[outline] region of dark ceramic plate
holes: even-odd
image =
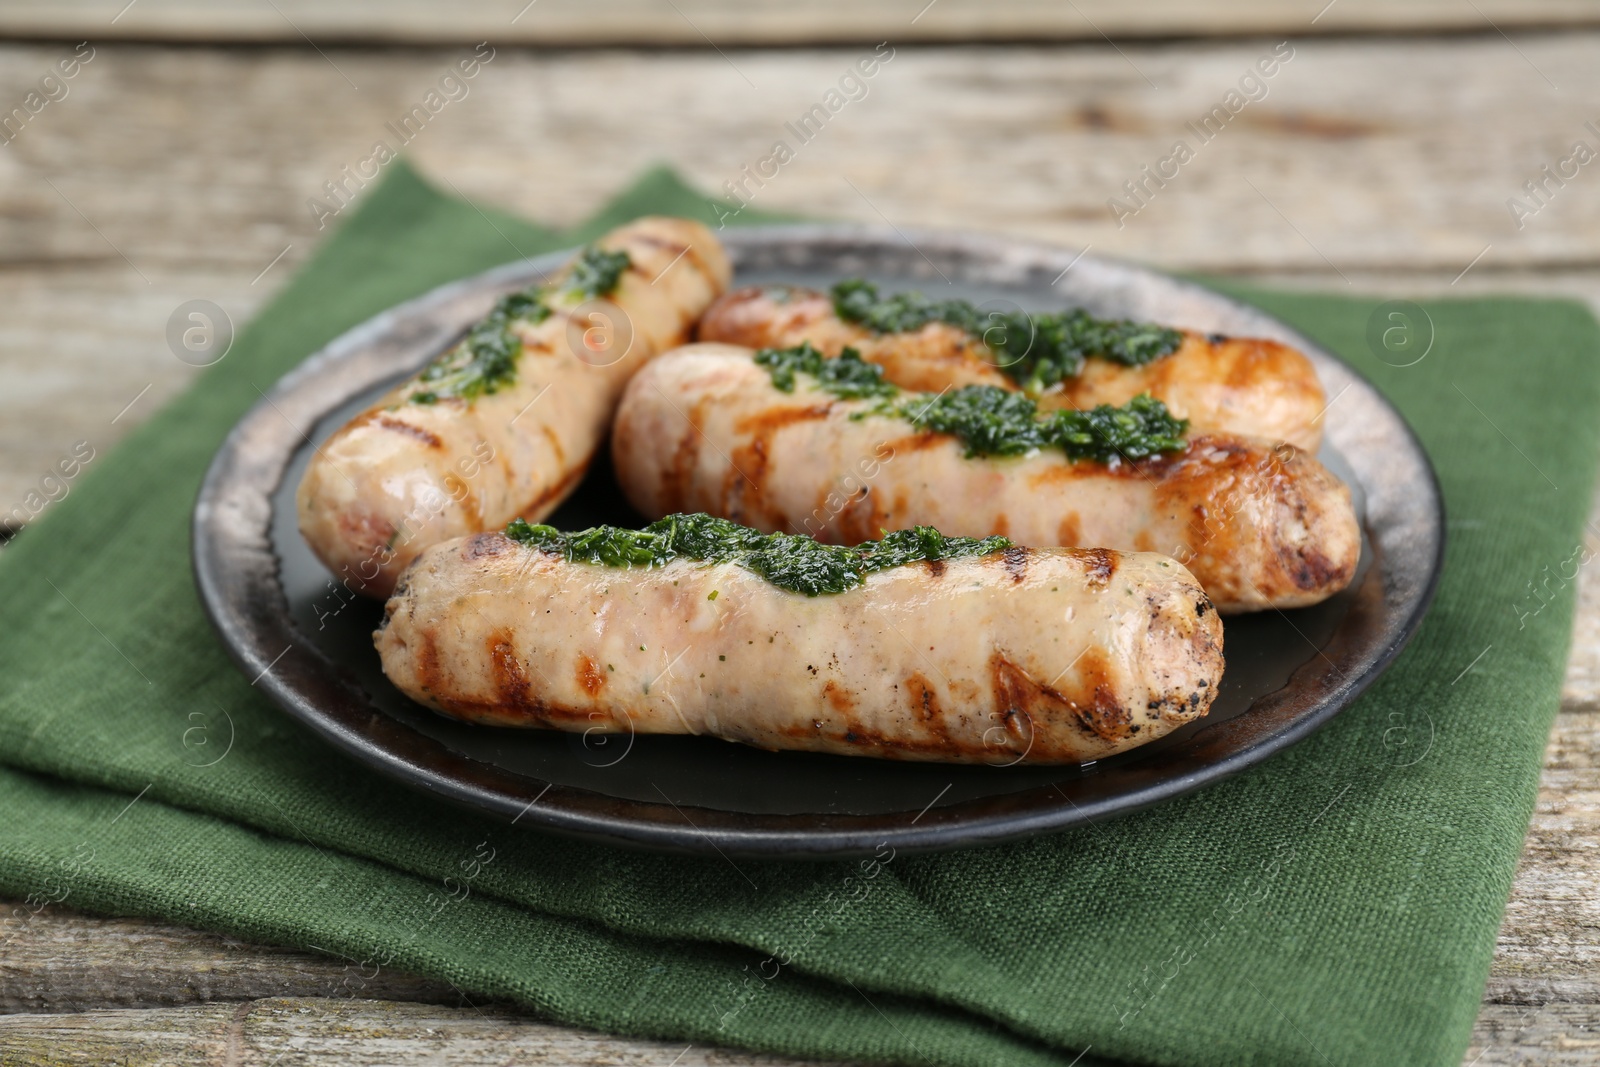
[[[206,609],[241,669],[295,717],[356,758],[434,795],[526,825],[603,841],[661,850],[792,857],[839,857],[870,853],[883,843],[900,850],[967,846],[1033,835],[1149,805],[1244,769],[1304,737],[1354,700],[1394,659],[1428,608],[1441,566],[1444,532],[1441,497],[1429,461],[1407,425],[1368,382],[1286,326],[1245,305],[1155,272],[1041,246],[966,235],[800,226],[735,230],[725,236],[741,284],[781,280],[822,286],[849,275],[1036,311],[1076,303],[1102,314],[1152,319],[1209,331],[1277,338],[1301,348],[1314,360],[1332,402],[1322,459],[1354,487],[1365,533],[1361,570],[1349,591],[1317,607],[1227,620],[1226,671],[1210,716],[1138,750],[1082,767],[959,767],[801,753],[769,753],[709,738],[584,735],[473,726],[446,719],[407,700],[382,677],[371,639],[382,605],[341,599],[296,531],[293,492],[313,447],[364,404],[450,343],[499,296],[565,261],[566,253],[511,264],[419,297],[343,335],[286,377],[233,429],[209,470],[198,499],[193,529],[196,576]],[[603,458],[551,521],[565,527],[635,523]]]

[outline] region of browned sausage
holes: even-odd
[[[918,428],[899,416],[879,413],[873,400],[841,400],[799,374],[793,392],[781,392],[746,348],[699,343],[662,356],[637,376],[624,395],[613,429],[612,454],[617,476],[629,500],[646,516],[701,510],[761,529],[803,533],[846,544],[921,523],[964,536],[1005,535],[1021,543],[1162,552],[1187,565],[1223,613],[1300,606],[1321,601],[1349,584],[1359,559],[1360,536],[1348,489],[1313,457],[1289,446],[1218,434],[1193,433],[1184,452],[1117,464],[1069,460],[1058,450],[1015,456],[968,457],[961,440]]]
[[[728,284],[731,269],[718,241],[707,228],[691,220],[660,217],[639,219],[603,236],[594,247],[629,257],[610,290],[593,299],[570,291],[570,276],[559,275],[540,300],[550,313],[540,322],[524,315],[509,320],[516,350],[508,367],[486,387],[449,389],[450,376],[410,378],[331,436],[318,450],[297,489],[300,531],[321,560],[352,590],[386,597],[400,571],[429,543],[502,525],[513,516],[541,517],[555,508],[579,482],[604,435],[621,390],[633,373],[656,354],[683,341],[696,318]]]
[[[1196,429],[1287,442],[1312,453],[1319,445],[1326,399],[1312,363],[1302,353],[1275,341],[1186,332],[1177,351],[1138,367],[1090,358],[1079,374],[1038,394],[1041,407],[1091,408],[1102,403],[1121,405],[1143,392],[1153,395]],[[697,338],[755,348],[787,348],[807,340],[830,357],[851,346],[866,359],[884,367],[887,380],[909,390],[936,392],[956,385],[987,384],[1015,390],[1019,385],[999,367],[1005,360],[963,329],[934,321],[912,332],[879,334],[838,317],[827,294],[799,287],[766,286],[737,289],[716,301],[701,320]]]
[[[374,636],[387,676],[407,695],[444,713],[474,722],[586,732],[704,734],[767,748],[971,763],[1059,763],[1097,759],[1158,738],[1209,710],[1222,670],[1222,626],[1196,581],[1175,561],[1153,554],[1022,548],[880,569],[855,588],[810,597],[783,589],[735,563],[674,559],[662,565],[622,568],[576,562],[493,532],[434,545],[419,557],[387,605],[386,623]]]

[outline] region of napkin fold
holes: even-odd
[[[515,1000],[557,1021],[627,1033],[833,1059],[960,1065],[1134,1063],[1189,1065],[1458,1065],[1470,1036],[1559,697],[1600,422],[1600,328],[1580,304],[1501,298],[1422,302],[1434,343],[1420,363],[1390,367],[1368,339],[1378,299],[1224,287],[1302,329],[1375,381],[1414,425],[1437,465],[1451,517],[1446,569],[1433,612],[1401,659],[1361,700],[1312,737],[1250,771],[1147,811],[1024,842],[966,852],[809,864],[652,855],[562,839],[484,819],[411,792],[337,753],[272,705],[233,667],[202,614],[190,574],[188,521],[201,476],[227,430],[283,373],[347,327],[433,286],[506,261],[581,242],[642,212],[717,218],[708,201],[664,169],[649,173],[584,225],[563,233],[442,196],[400,162],[197,384],[79,474],[70,494],[0,553],[0,894],[29,899],[14,923],[44,904],[167,920],[257,940],[340,952],[361,966],[412,971],[452,982],[468,996]]]

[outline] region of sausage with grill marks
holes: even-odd
[[[1326,398],[1310,360],[1300,352],[1276,341],[1184,331],[1178,350],[1138,367],[1100,359],[1087,359],[1080,373],[1037,394],[1041,408],[1088,409],[1100,404],[1122,405],[1141,393],[1150,393],[1200,432],[1219,432],[1288,443],[1314,453],[1320,442]],[[699,323],[697,339],[756,348],[788,348],[807,341],[832,358],[849,346],[884,369],[887,380],[905,389],[934,392],[976,383],[1015,390],[1020,386],[999,368],[1004,358],[962,329],[934,321],[914,331],[880,334],[840,318],[826,293],[798,287],[765,286],[736,289],[715,302]]]
[[[987,555],[907,564],[872,573],[855,589],[809,597],[780,588],[736,564],[676,561],[636,570],[572,562],[496,533],[484,533],[432,546],[417,559],[386,606],[385,623],[374,636],[386,675],[410,697],[445,714],[477,723],[631,734],[700,734],[767,748],[963,763],[1069,763],[1101,758],[1152,740],[1208,712],[1223,668],[1221,623],[1201,588],[1179,563],[1155,554],[1018,547]]]
[[[764,530],[806,533],[825,541],[849,544],[921,523],[955,536],[1003,535],[1021,543],[1161,552],[1187,565],[1223,613],[1302,606],[1322,601],[1345,587],[1355,575],[1361,537],[1347,487],[1312,457],[1288,446],[1220,434],[1192,433],[1185,451],[1128,463],[1073,462],[1056,450],[1011,457],[967,457],[965,445],[955,437],[918,429],[897,416],[875,413],[872,400],[840,400],[800,374],[792,393],[781,392],[746,348],[696,343],[657,359],[629,385],[613,425],[612,463],[628,501],[650,518],[678,511],[703,511]]]
[[[619,227],[595,242],[602,250],[626,252],[631,262],[608,297],[586,302],[560,293],[547,299],[553,313],[539,325],[522,320],[512,325],[522,344],[512,382],[496,391],[467,399],[446,396],[431,403],[408,402],[420,380],[409,379],[333,434],[318,450],[301,481],[296,498],[301,532],[320,559],[348,588],[374,596],[387,596],[399,572],[429,543],[502,525],[517,515],[536,521],[554,509],[582,479],[628,379],[653,356],[684,341],[698,316],[730,282],[730,266],[720,243],[706,227],[688,219],[650,217]]]

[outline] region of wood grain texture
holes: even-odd
[[[798,1061],[714,1048],[624,1038],[551,1025],[490,1008],[452,1008],[357,999],[270,998],[175,1009],[132,1010],[118,1009],[76,1014],[0,1016],[0,1052],[6,1067],[60,1067],[90,1064],[159,1064],[163,1067],[302,1067],[330,1063],[399,1067],[418,1065],[545,1064],[554,1067],[667,1067],[800,1067]]]
[[[1600,308],[1600,169],[1585,167],[1517,230],[1504,203],[1580,137],[1597,146],[1600,31],[1400,40],[1295,39],[1295,56],[1252,102],[1120,228],[1105,203],[1146,164],[1154,165],[1276,40],[974,48],[905,48],[754,197],[760,208],[903,226],[951,226],[1017,234],[1177,268],[1218,271],[1281,285],[1402,295],[1508,291],[1573,294]],[[212,299],[242,325],[323,237],[306,205],[428,89],[461,49],[178,48],[98,44],[94,60],[0,152],[0,517],[40,488],[42,476],[81,439],[101,453],[193,378],[165,341],[168,316],[186,299]],[[342,962],[155,925],[44,912],[19,931],[1,922],[0,1005],[4,1063],[66,1063],[53,1048],[85,1050],[73,1063],[305,1062],[320,1052],[358,1062],[477,1062],[503,1046],[507,1062],[667,1064],[682,1049],[540,1025],[414,977],[387,974],[358,989]],[[757,162],[868,48],[797,50],[519,52],[506,47],[406,148],[410,159],[447,189],[554,223],[572,222],[605,201],[648,163],[667,161],[710,190]],[[1540,793],[1468,1063],[1565,1065],[1600,1061],[1600,574],[1587,566],[1563,709],[1550,743]],[[17,105],[69,46],[0,44],[0,114]],[[25,0],[0,9],[0,31],[50,16],[44,5]],[[1315,27],[1322,30],[1375,5],[1340,0]],[[1577,18],[1558,4],[1523,5],[1533,22]],[[943,0],[918,22],[969,17],[971,7]],[[739,1054],[697,1061],[693,1049],[680,1063],[775,1063]],[[177,8],[139,0],[124,21]],[[1507,6],[1478,0],[1477,8],[1512,28]],[[395,35],[422,31],[402,6]],[[81,2],[61,7],[74,20],[99,9]],[[577,11],[542,0],[517,25],[544,11]],[[279,0],[296,23],[312,8]],[[1078,0],[1097,23],[1111,9]],[[1598,510],[1587,543],[1600,553]],[[1446,4],[1392,5],[1411,14]]]
[[[1600,11],[1585,0],[1404,0],[1202,0],[1148,0],[1134,5],[1116,0],[942,0],[895,0],[874,4],[819,0],[797,5],[779,0],[612,0],[601,6],[579,0],[486,0],[470,5],[440,5],[417,0],[276,0],[271,5],[239,0],[10,0],[0,11],[0,35],[67,39],[280,42],[321,41],[427,44],[489,40],[511,44],[582,44],[775,45],[884,39],[946,41],[1204,36],[1276,32],[1317,33],[1450,31],[1596,25]]]
[[[504,48],[405,148],[409,157],[445,189],[558,224],[582,218],[652,162],[668,161],[708,191],[722,188],[787,138],[796,157],[763,187],[746,186],[759,208],[899,226],[948,226],[1017,234],[1166,266],[1387,293],[1514,288],[1600,296],[1600,163],[1584,169],[1517,231],[1504,203],[1581,136],[1600,96],[1599,31],[1415,40],[1298,40],[1260,102],[1250,104],[1120,228],[1106,202],[1188,133],[1272,46],[1271,40],[1102,47],[902,48],[808,144],[785,130],[869,49],[527,52]],[[307,204],[345,167],[365,158],[391,122],[422,97],[463,50],[191,49],[101,44],[67,88],[0,148],[0,302],[0,516],[11,512],[78,440],[106,448],[194,375],[167,347],[167,319],[184,300],[211,299],[242,325],[324,236]],[[20,104],[68,46],[0,45],[0,111]]]

